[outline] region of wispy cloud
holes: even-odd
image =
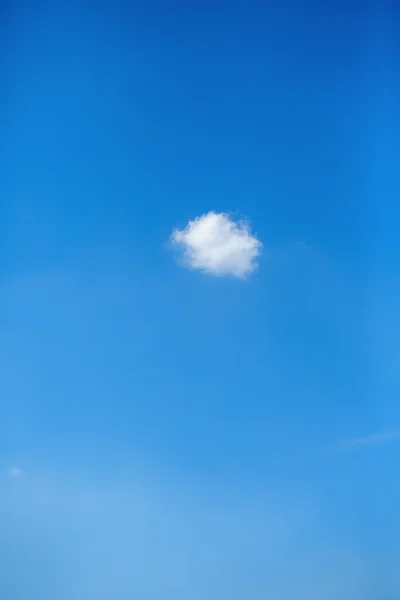
[[[17,478],[22,476],[23,474],[24,476],[24,471],[18,467],[17,466],[13,466],[9,468],[8,473],[9,477],[13,478]]]
[[[196,269],[208,274],[216,276],[227,276],[239,278],[244,278],[253,272],[257,267],[257,261],[262,249],[262,243],[252,233],[248,223],[241,221],[235,221],[227,214],[223,213],[209,212],[189,222],[183,230],[175,229],[171,236],[171,241],[181,249],[183,253],[184,265],[191,269]]]
[[[347,440],[341,442],[337,445],[337,449],[343,451],[356,449],[362,447],[385,445],[400,440],[400,429],[395,429],[386,431],[376,432],[363,436],[357,437]]]

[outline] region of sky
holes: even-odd
[[[0,42],[0,594],[3,600],[159,600],[393,600],[400,597],[399,497],[400,421],[399,217],[400,151],[399,9],[389,2],[210,0],[187,2],[36,2],[19,0],[1,5]]]

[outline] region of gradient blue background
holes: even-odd
[[[399,428],[399,223],[400,155],[399,10],[380,2],[149,2],[145,3],[17,2],[2,6],[0,94],[0,409],[0,595],[3,600],[213,599],[262,600],[390,600],[400,597],[399,443],[377,444],[374,434]],[[208,277],[179,268],[167,244],[171,230],[212,209],[247,215],[265,247],[258,274],[245,282]],[[7,475],[13,465],[25,471],[19,478]]]

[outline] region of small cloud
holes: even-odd
[[[400,429],[393,430],[381,432],[377,432],[363,436],[358,437],[342,442],[338,446],[338,450],[350,450],[362,447],[367,447],[374,446],[383,445],[400,440]]]
[[[13,466],[9,469],[8,473],[9,477],[13,478],[17,478],[22,476],[24,473],[19,467]]]
[[[240,278],[244,278],[253,272],[257,267],[257,259],[261,253],[262,244],[251,232],[249,225],[241,220],[236,222],[227,214],[223,213],[209,212],[189,222],[183,230],[175,229],[171,236],[171,241],[182,250],[184,263],[188,268],[201,271],[214,276],[226,276]]]

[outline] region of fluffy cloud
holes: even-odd
[[[257,261],[262,249],[262,244],[251,232],[249,225],[242,221],[235,222],[230,216],[224,213],[210,212],[189,222],[183,230],[175,229],[171,237],[172,242],[182,250],[185,265],[192,269],[196,269],[215,276],[228,276],[240,278],[245,278],[257,268]]]

